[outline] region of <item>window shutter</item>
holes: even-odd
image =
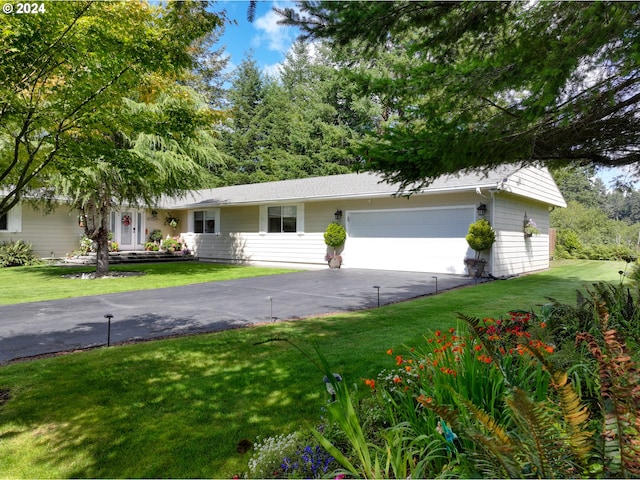
[[[267,206],[263,205],[262,204],[259,208],[259,233],[264,234],[267,232]]]
[[[297,204],[296,206],[297,208],[297,212],[296,229],[298,234],[304,233],[304,204]]]
[[[14,233],[18,233],[22,231],[22,205],[23,204],[19,203],[9,211],[7,215],[7,227],[8,231]]]

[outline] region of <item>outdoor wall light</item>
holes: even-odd
[[[480,204],[477,208],[477,212],[479,217],[483,217],[485,216],[487,211],[487,207],[486,204],[482,203],[480,203]]]
[[[338,208],[334,214],[334,216],[336,220],[340,220],[342,218],[343,214],[342,210],[339,210]]]

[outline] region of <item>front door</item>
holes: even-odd
[[[114,234],[114,241],[118,242],[121,251],[129,251],[142,250],[144,246],[144,216],[143,211],[132,209],[127,209],[114,213],[113,220],[112,231]]]

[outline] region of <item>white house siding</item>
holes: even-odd
[[[507,181],[502,184],[502,190],[506,192],[531,198],[546,204],[565,207],[566,203],[556,184],[546,168],[525,167],[519,170],[510,176]]]
[[[319,264],[325,263],[324,257],[327,249],[321,232],[279,233],[259,233],[260,206],[246,206],[244,207],[221,207],[220,212],[220,234],[198,234],[187,232],[182,233],[189,247],[202,260],[226,262],[281,263]]]
[[[537,202],[523,200],[506,193],[500,193],[495,195],[490,216],[494,228],[497,234],[496,242],[492,249],[492,260],[491,273],[497,277],[515,275],[549,268],[549,213],[547,205]],[[526,217],[534,219],[541,233],[530,237],[525,237],[523,230]]]
[[[409,198],[394,197],[314,201],[304,202],[304,232],[292,233],[260,233],[260,206],[220,207],[220,235],[182,232],[189,247],[201,260],[263,263],[277,262],[326,265],[325,255],[331,250],[324,244],[323,234],[328,224],[335,221],[335,212],[340,209],[344,215],[338,222],[347,227],[347,216],[349,211],[381,211],[400,208],[410,210],[450,207],[452,203],[465,206],[470,216],[467,226],[472,221],[474,205],[479,202],[479,197],[473,193],[454,195],[416,195]],[[379,242],[388,242],[387,246],[372,248],[378,252],[383,250],[391,253],[387,256],[374,255],[371,262],[350,262],[350,257],[356,257],[357,239],[347,239],[343,249],[344,267],[402,269],[415,269],[415,262],[411,255],[421,255],[426,252],[437,257],[451,250],[452,242],[442,238],[423,240],[420,245],[412,245],[418,240],[414,238],[406,239],[401,228],[397,232],[398,238],[383,239]],[[465,255],[462,250],[467,251],[462,230],[456,239],[456,254],[459,258],[455,267],[449,267],[441,271],[463,273]],[[399,254],[407,255],[406,260],[400,260]],[[388,258],[387,266],[379,258]],[[430,271],[437,270],[425,268]]]
[[[14,208],[21,210],[17,216],[16,223],[10,220],[9,231],[0,231],[0,242],[21,240],[32,244],[35,253],[41,257],[62,257],[78,249],[83,230],[78,225],[77,213],[70,211],[68,206],[63,205],[58,207],[53,213],[45,214],[36,210],[26,202]]]

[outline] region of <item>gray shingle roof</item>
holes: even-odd
[[[182,199],[167,199],[160,207],[167,208],[189,208],[211,206],[255,204],[274,202],[292,202],[347,198],[391,196],[398,193],[399,186],[383,182],[381,175],[365,172],[348,174],[298,179],[264,183],[242,185],[200,190],[192,192]],[[448,191],[472,190],[478,188],[494,188],[520,168],[516,166],[503,166],[485,173],[475,172],[457,175],[447,175],[437,179],[419,193],[432,193]]]

